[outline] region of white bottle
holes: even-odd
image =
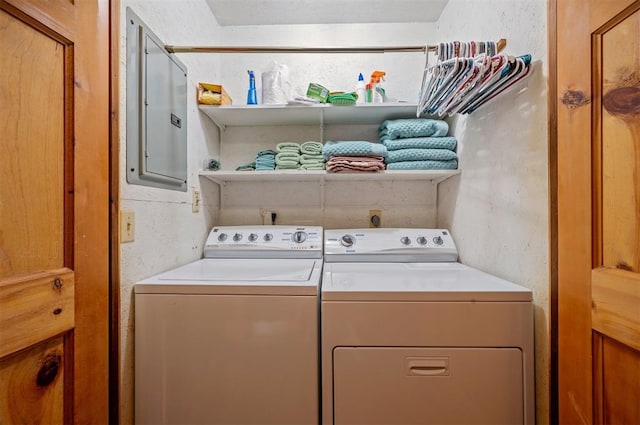
[[[365,97],[366,97],[365,88],[365,84],[364,79],[362,73],[360,73],[358,77],[358,80],[356,85],[356,89],[355,91],[357,95],[357,98],[356,103],[359,104],[363,104],[366,102]]]

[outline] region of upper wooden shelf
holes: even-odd
[[[382,104],[346,105],[342,106],[329,104],[299,105],[225,105],[221,106],[199,105],[199,109],[208,116],[219,128],[224,129],[229,126],[271,126],[294,125],[323,125],[342,124],[346,125],[361,124],[381,124],[385,119],[416,118],[417,104],[403,103],[384,103]]]

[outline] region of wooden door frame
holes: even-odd
[[[559,419],[558,374],[558,213],[557,187],[558,183],[557,132],[557,47],[557,0],[548,0],[548,67],[549,71],[548,80],[548,134],[549,190],[549,311],[550,322],[549,329],[550,344],[549,381],[549,413],[548,417],[549,423],[558,423]]]
[[[119,119],[120,107],[119,85],[120,71],[120,0],[110,0],[109,9],[110,49],[109,67],[110,83],[110,100],[109,173],[110,217],[110,248],[110,312],[109,377],[109,424],[120,424],[120,371],[121,361],[120,356],[120,266],[119,231],[119,185],[120,123]]]
[[[590,294],[592,202],[591,183],[591,111],[592,88],[591,72],[578,71],[572,65],[591,55],[591,39],[584,36],[590,34],[590,4],[581,0],[549,0],[550,86],[549,94],[550,118],[549,157],[550,171],[550,255],[551,367],[551,395],[550,418],[552,423],[593,423],[593,394],[591,346],[591,313]],[[573,123],[586,123],[586,125],[567,125]]]

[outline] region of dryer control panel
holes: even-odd
[[[372,261],[387,262],[457,262],[457,249],[449,231],[445,229],[403,228],[361,228],[357,229],[325,229],[325,262],[368,262]]]
[[[210,232],[204,247],[204,258],[322,258],[323,248],[323,228],[318,226],[255,225],[257,226],[216,226]]]

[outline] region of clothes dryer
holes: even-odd
[[[140,424],[314,424],[319,420],[318,294],[321,275],[323,235],[321,227],[261,226],[221,226],[212,228],[205,245],[203,259],[138,282],[135,286],[135,423]]]
[[[532,292],[523,287],[458,263],[455,243],[446,229],[343,229],[325,231],[325,260],[321,293],[322,420],[326,424],[534,424],[534,364]]]

